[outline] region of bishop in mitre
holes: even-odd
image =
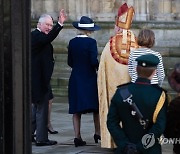
[[[112,37],[110,39],[106,45],[103,51],[100,59],[100,63],[98,73],[98,84],[99,106],[100,121],[101,135],[101,147],[106,148],[115,148],[116,146],[112,139],[112,138],[107,128],[106,123],[107,119],[107,115],[111,100],[112,96],[113,96],[118,85],[124,84],[129,82],[130,81],[130,77],[128,73],[128,60],[130,52],[131,51],[138,47],[135,36],[131,30],[130,29],[130,28],[134,14],[134,10],[132,6],[130,7],[129,8],[125,2],[118,10],[118,15],[116,19],[115,26],[115,32],[116,34]]]

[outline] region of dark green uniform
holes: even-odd
[[[117,146],[115,153],[119,154],[124,153],[124,149],[129,145],[131,145],[127,143],[133,143],[133,146],[142,154],[161,154],[161,146],[158,141],[158,139],[163,133],[165,129],[166,121],[167,99],[163,100],[163,105],[159,112],[155,123],[153,123],[153,115],[160,97],[162,93],[163,89],[156,85],[151,85],[150,80],[146,78],[140,78],[139,76],[135,83],[129,83],[125,85],[122,85],[118,87],[115,94],[112,99],[107,119],[107,125],[108,129],[114,140]],[[131,95],[132,93],[132,102],[134,102],[139,110],[143,116],[143,120],[148,120],[148,126],[145,128],[140,124],[139,119],[132,112],[132,107],[128,102],[122,101],[125,100],[123,97],[122,93],[121,93],[125,86],[128,90]],[[154,67],[154,70],[158,62],[158,58],[151,54],[145,55],[137,59],[139,67]]]
[[[107,119],[107,127],[115,142],[118,147],[118,153],[120,154],[123,150],[126,144],[126,143],[130,142],[136,144],[138,150],[139,150],[144,154],[160,154],[161,152],[161,147],[157,139],[161,136],[165,129],[166,119],[166,108],[167,100],[162,108],[159,113],[155,124],[154,125],[152,121],[154,112],[158,101],[162,92],[162,89],[157,86],[152,85],[150,84],[150,80],[141,78],[140,79],[139,77],[135,83],[130,83],[127,85],[129,92],[134,96],[132,97],[134,104],[135,102],[137,106],[140,111],[144,117],[144,118],[149,120],[149,124],[148,128],[144,129],[142,125],[139,122],[131,113],[129,104],[127,102],[123,102],[120,92],[121,87],[126,85],[119,86],[113,98],[112,99]],[[143,146],[142,141],[142,137],[146,134],[150,134],[153,133],[156,140],[155,144],[151,147],[146,149]],[[118,124],[122,121],[123,128]]]

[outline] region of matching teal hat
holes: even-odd
[[[156,56],[152,54],[146,54],[141,56],[137,58],[136,59],[136,60],[138,64],[137,63],[138,66],[147,67],[156,67],[159,63],[159,58]]]

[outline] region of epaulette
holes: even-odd
[[[122,84],[117,86],[117,88],[119,88],[125,86],[126,86],[132,83],[133,82],[127,82],[129,83]]]
[[[160,90],[165,92],[166,94],[167,92],[167,90],[163,88],[158,85],[154,84],[152,84],[154,87]]]
[[[161,91],[165,91],[164,92],[168,101],[168,105],[170,103],[172,99],[170,95],[168,94],[167,90],[163,88],[158,85],[153,84],[153,86]]]

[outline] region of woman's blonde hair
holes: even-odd
[[[94,31],[82,30],[78,30],[78,34],[84,34],[88,36]]]

